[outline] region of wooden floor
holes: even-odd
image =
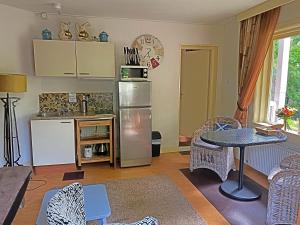
[[[153,162],[151,166],[140,167],[121,169],[119,168],[115,169],[111,168],[107,165],[100,164],[84,166],[82,168],[85,172],[85,178],[79,181],[84,184],[97,183],[105,181],[117,179],[124,179],[142,177],[150,175],[156,175],[163,174],[169,176],[176,184],[197,212],[206,220],[209,225],[224,225],[229,224],[223,217],[189,181],[178,169],[189,167],[189,155],[182,155],[178,153],[164,153],[159,157],[153,158]],[[42,175],[34,175],[29,185],[28,190],[25,195],[25,206],[19,210],[13,223],[15,225],[34,225],[44,193],[51,188],[64,186],[75,181],[62,181],[63,176],[63,172],[49,172]],[[269,187],[265,176],[246,166],[245,171],[248,176],[255,180],[264,187]],[[46,184],[36,189],[35,188],[46,182]]]

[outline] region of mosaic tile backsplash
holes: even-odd
[[[87,104],[88,112],[102,113],[107,114],[113,113],[113,93],[76,93],[76,97],[77,101],[76,103],[69,102],[69,93],[43,93],[39,95],[39,106],[40,112],[59,112],[63,110],[70,112],[80,112],[80,100],[84,94],[87,98]]]

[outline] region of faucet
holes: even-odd
[[[69,109],[67,108],[62,108],[61,110],[60,108],[59,115],[66,115],[69,111]]]

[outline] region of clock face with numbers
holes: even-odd
[[[139,52],[140,60],[140,64],[143,66],[148,66],[149,69],[154,69],[158,67],[161,63],[164,55],[164,49],[159,39],[152,35],[148,34],[144,34],[136,38],[132,45],[133,48],[137,48]]]

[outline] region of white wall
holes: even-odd
[[[33,76],[32,42],[32,38],[40,38],[40,34],[43,28],[48,28],[54,33],[52,37],[57,38],[57,30],[59,21],[71,21],[74,28],[74,21],[89,21],[94,29],[91,30],[93,35],[97,35],[104,30],[110,35],[110,40],[116,44],[116,71],[119,71],[119,66],[123,63],[122,50],[122,46],[130,46],[134,39],[139,35],[146,33],[152,34],[159,38],[164,46],[165,52],[165,56],[162,65],[150,73],[150,77],[153,82],[153,129],[161,131],[163,137],[162,142],[163,151],[175,150],[178,145],[179,115],[179,89],[180,67],[180,44],[219,44],[223,34],[221,28],[214,26],[195,25],[150,21],[119,19],[71,17],[59,17],[52,15],[46,20],[42,20],[39,16],[22,10],[9,7],[0,4],[0,28],[8,34],[0,36],[0,72],[20,72],[28,74],[28,91],[20,95],[22,99],[17,108],[19,126],[20,128],[19,134],[22,150],[22,162],[29,164],[31,160],[30,138],[29,123],[31,115],[38,112],[38,94],[43,92],[76,91],[114,91],[114,84],[109,81],[91,81],[79,80],[72,78],[41,78]],[[0,155],[2,155],[3,147],[2,138],[0,140]],[[0,138],[4,136],[1,128]],[[3,115],[3,110],[1,106],[0,111]]]
[[[18,73],[20,72],[28,74],[32,74],[32,68],[31,45],[29,41],[31,38],[32,29],[35,25],[36,20],[33,14],[22,10],[15,9],[1,5],[0,6],[0,28],[2,31],[2,35],[0,35],[0,72],[5,72]],[[26,152],[22,161],[26,162],[30,161],[30,154],[28,154],[29,150],[29,131],[27,121],[28,123],[28,112],[37,110],[36,97],[34,98],[30,97],[30,92],[18,95],[23,99],[18,105],[17,110],[22,112],[18,114],[20,139],[21,145]],[[2,105],[1,103],[0,112],[0,165],[2,164],[3,160],[3,109]],[[28,89],[32,88],[30,83]]]
[[[238,59],[239,27],[239,23],[236,18],[232,18],[228,20],[223,24],[223,29],[224,34],[222,42],[222,49],[223,49],[221,57],[222,61],[221,71],[222,77],[222,83],[220,84],[220,88],[218,109],[219,115],[233,117],[236,107],[237,97],[238,75],[237,77],[238,71]]]
[[[110,36],[110,41],[114,42],[116,46],[116,71],[119,71],[120,64],[124,64],[123,53],[123,46],[130,46],[136,37],[142,34],[149,33],[159,38],[163,45],[165,54],[163,61],[160,67],[150,72],[150,78],[153,83],[152,94],[153,118],[153,129],[161,131],[163,138],[162,143],[164,150],[178,146],[179,114],[179,88],[180,66],[180,44],[216,44],[221,35],[216,27],[172,23],[147,21],[140,20],[118,19],[97,18],[93,17],[86,18],[80,17],[65,17],[49,16],[47,20],[40,19],[39,15],[37,15],[39,26],[36,31],[38,39],[41,30],[47,27],[54,33],[54,38],[57,38],[58,27],[60,21],[71,21],[73,32],[75,22],[82,22],[89,21],[91,25],[91,32],[95,37],[103,30],[107,32]]]
[[[279,19],[278,25],[279,27],[282,26],[287,25],[293,23],[300,23],[300,16],[299,12],[300,8],[300,2],[299,0],[295,0],[295,1],[289,4],[282,7]]]

